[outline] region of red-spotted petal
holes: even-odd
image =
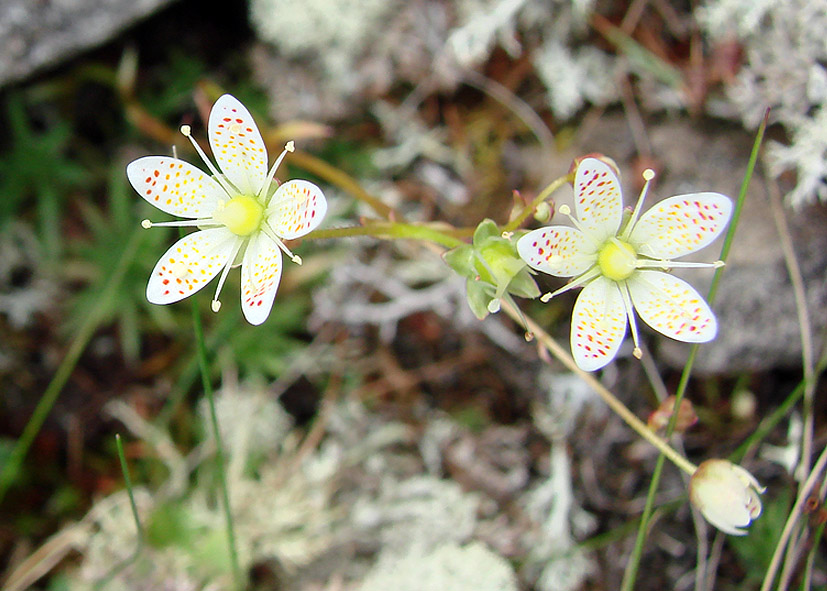
[[[169,304],[180,300],[198,291],[214,278],[229,261],[238,237],[225,228],[214,228],[191,233],[178,241],[161,257],[151,274],[147,288],[147,299],[153,304]]]
[[[632,230],[629,240],[640,254],[657,258],[672,259],[694,252],[708,245],[722,233],[730,219],[733,207],[731,199],[718,193],[707,192],[677,196],[663,200],[644,213]]]
[[[310,182],[303,180],[291,180],[279,186],[272,198],[267,209],[267,218],[270,225],[278,236],[285,239],[294,239],[305,235],[317,227],[321,222],[327,210],[327,202],[320,188]]]
[[[270,313],[279,284],[282,270],[282,256],[280,248],[270,239],[260,232],[252,237],[243,258],[241,274],[241,290],[242,310],[246,319],[253,325],[260,325],[266,320]]]
[[[126,169],[127,176],[134,189],[147,201],[164,212],[184,218],[198,218],[211,216],[219,200],[226,199],[226,194],[213,178],[187,162],[170,157],[160,156],[146,156],[131,162]]]
[[[211,111],[208,126],[208,134],[213,153],[221,171],[243,195],[256,196],[261,189],[266,179],[268,165],[266,148],[255,121],[247,109],[235,97],[225,94],[217,100]]]
[[[617,283],[604,277],[599,277],[585,286],[577,299],[573,311],[571,335],[572,354],[578,366],[585,371],[594,371],[608,364],[615,356],[625,336],[627,327],[627,313]]]
[[[587,240],[579,230],[565,226],[550,226],[528,232],[516,242],[519,256],[531,267],[542,272],[561,277],[568,277],[580,275],[591,267],[596,262],[596,252],[593,245]]]
[[[627,281],[633,306],[643,321],[651,327],[664,335],[683,342],[708,342],[717,335],[717,322],[712,312],[702,296],[688,283],[668,273],[650,270],[642,270],[634,273]]]
[[[591,239],[598,244],[602,244],[608,237],[616,234],[621,223],[623,207],[621,189],[618,177],[608,164],[593,158],[585,158],[577,168],[574,185],[574,193],[576,217]]]

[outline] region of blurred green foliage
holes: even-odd
[[[72,127],[70,123],[49,112],[49,121],[37,126],[29,116],[24,95],[19,92],[8,95],[6,102],[6,117],[10,132],[5,148],[0,156],[0,227],[26,211],[32,199],[35,207],[41,242],[47,255],[54,261],[60,253],[62,246],[60,222],[65,198],[69,192],[87,184],[90,180],[90,173],[71,156],[69,148],[72,137]]]

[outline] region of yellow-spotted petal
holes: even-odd
[[[320,188],[313,183],[303,180],[291,180],[280,185],[273,196],[267,209],[267,214],[268,223],[278,236],[288,240],[303,236],[315,229],[321,222],[327,210],[327,202]]]
[[[242,195],[256,196],[265,182],[268,164],[266,148],[257,126],[248,110],[237,99],[230,95],[224,95],[216,101],[211,111],[208,124],[208,134],[213,153],[221,171]]]
[[[733,207],[731,199],[718,193],[707,192],[672,197],[661,201],[642,215],[629,236],[629,240],[641,254],[656,258],[672,259],[694,252],[708,245],[722,233],[730,219]]]
[[[270,239],[263,234],[259,233],[251,238],[242,262],[241,279],[241,291],[242,309],[245,317],[252,325],[260,325],[266,320],[270,313],[279,284],[282,270],[282,256],[280,248]]]
[[[147,299],[153,304],[167,304],[179,301],[201,289],[227,265],[239,238],[225,228],[215,228],[191,233],[178,241],[161,257],[151,274],[147,288]]]
[[[587,284],[578,297],[573,310],[571,337],[572,354],[578,366],[585,371],[594,371],[608,364],[615,356],[626,334],[627,322],[627,314],[619,288],[618,283],[603,277],[599,277]]]
[[[203,218],[211,215],[220,199],[226,199],[226,194],[213,178],[187,162],[170,157],[160,156],[146,156],[131,162],[126,169],[127,176],[134,189],[147,201],[164,212],[184,218]]]
[[[518,254],[528,265],[539,271],[560,277],[568,277],[580,275],[591,267],[595,263],[597,255],[593,245],[589,242],[579,230],[565,226],[550,226],[531,231],[518,240],[517,245]]]
[[[652,328],[669,337],[684,342],[708,342],[717,335],[717,322],[712,312],[702,296],[688,283],[666,272],[642,270],[635,273],[627,281],[632,303],[641,319]]]
[[[575,176],[574,189],[575,209],[577,218],[586,233],[597,245],[602,244],[608,237],[616,234],[621,223],[623,209],[621,189],[619,180],[613,169],[603,161],[593,158],[584,158],[578,167]]]

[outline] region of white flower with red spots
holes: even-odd
[[[637,358],[641,356],[633,307],[646,324],[665,335],[683,342],[707,342],[715,337],[718,325],[710,308],[694,288],[666,271],[675,267],[716,267],[724,263],[674,262],[674,258],[686,255],[705,247],[721,234],[732,215],[732,202],[722,194],[707,192],[672,197],[662,201],[641,216],[640,211],[653,171],[644,172],[646,182],[632,215],[624,217],[619,179],[613,169],[601,159],[585,158],[577,168],[574,182],[576,219],[570,216],[570,209],[564,205],[559,211],[569,216],[576,227],[551,226],[531,231],[517,242],[520,257],[534,269],[559,277],[574,277],[573,281],[557,291],[543,296],[544,301],[573,287],[584,286],[574,306],[571,335],[573,357],[580,368],[592,372],[608,364],[615,356],[630,324]]]
[[[173,157],[151,156],[140,158],[127,165],[127,176],[135,190],[150,203],[164,212],[188,219],[171,222],[153,223],[148,220],[141,222],[145,228],[156,226],[198,227],[199,231],[190,234],[177,241],[161,258],[151,274],[147,288],[147,299],[154,304],[170,304],[193,294],[221,273],[212,305],[214,312],[220,308],[219,294],[231,267],[241,264],[242,309],[246,320],[255,325],[263,323],[269,315],[280,281],[282,269],[282,251],[300,265],[301,259],[289,251],[283,241],[304,236],[318,226],[326,213],[327,203],[322,191],[315,185],[305,180],[291,180],[275,188],[273,181],[276,170],[288,151],[293,151],[293,143],[289,142],[268,173],[268,157],[262,137],[249,111],[235,97],[224,95],[213,104],[208,123],[209,142],[221,173],[217,170],[191,136],[189,126],[182,126],[181,132],[190,139],[212,174],[207,174],[188,163]]]

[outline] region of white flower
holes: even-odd
[[[718,459],[711,459],[702,463],[696,470],[690,479],[689,490],[690,501],[703,515],[708,522],[722,531],[732,535],[746,535],[746,530],[740,528],[747,526],[760,515],[762,507],[758,494],[766,491],[747,470],[726,460]]]
[[[127,166],[127,175],[133,187],[147,201],[164,212],[188,219],[174,222],[153,223],[144,219],[142,226],[187,226],[201,229],[180,239],[162,256],[152,272],[147,288],[147,299],[154,304],[170,304],[195,293],[221,272],[212,307],[215,312],[221,307],[218,297],[230,268],[241,263],[242,310],[246,319],[254,326],[263,323],[269,315],[281,277],[283,250],[294,262],[301,264],[301,259],[289,251],[282,241],[302,237],[317,227],[326,213],[327,205],[324,195],[316,185],[304,180],[292,180],[270,190],[276,170],[288,151],[293,151],[293,143],[289,142],[268,173],[267,152],[261,135],[249,111],[234,97],[224,94],[213,104],[208,123],[209,141],[215,158],[222,172],[218,172],[191,136],[189,126],[182,126],[181,132],[190,139],[211,172],[212,176],[175,157],[149,156],[134,161]]]
[[[646,183],[631,216],[625,221],[619,180],[612,168],[601,160],[586,157],[578,166],[574,181],[576,219],[571,218],[576,227],[551,226],[531,231],[517,242],[520,257],[534,269],[560,277],[575,277],[572,282],[553,293],[544,295],[543,301],[573,287],[585,286],[574,305],[571,335],[572,352],[577,365],[588,372],[604,366],[614,358],[626,334],[627,319],[630,325],[637,358],[641,356],[633,307],[646,324],[665,335],[684,342],[707,342],[715,337],[717,330],[715,317],[704,300],[692,286],[664,271],[674,267],[714,267],[724,263],[675,262],[671,260],[702,249],[720,235],[730,219],[732,202],[722,194],[706,192],[672,197],[660,202],[641,216],[640,211],[653,171],[644,171]],[[571,210],[563,205],[559,210],[568,216]]]

